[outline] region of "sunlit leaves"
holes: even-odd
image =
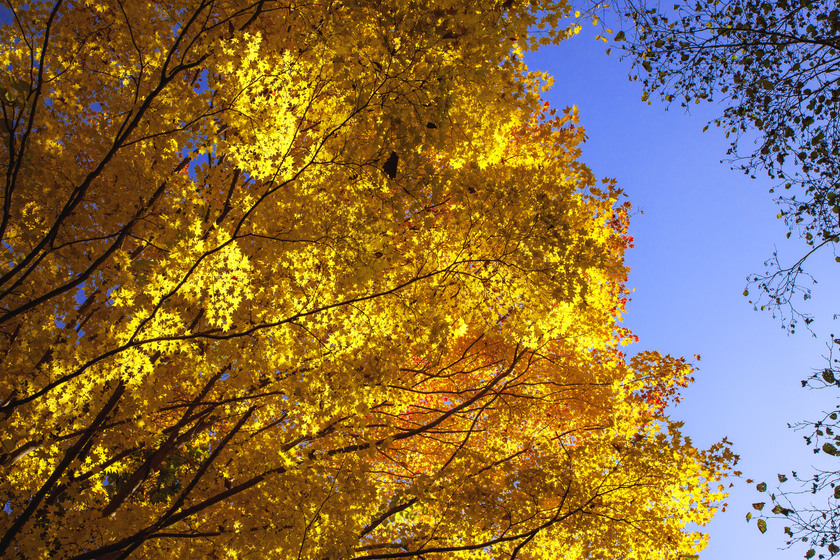
[[[634,244],[626,225],[631,209],[612,180],[599,184],[578,158],[584,137],[575,108],[557,112],[539,98],[550,78],[524,68],[521,49],[568,36],[558,23],[566,5],[486,6],[342,3],[321,5],[106,2],[82,5],[14,5],[23,27],[4,27],[3,59],[15,89],[9,133],[34,109],[28,143],[3,153],[8,167],[2,237],[0,343],[6,375],[1,377],[3,548],[57,558],[132,555],[155,558],[234,556],[322,558],[386,557],[398,549],[409,555],[444,558],[531,555],[617,557],[632,549],[651,558],[695,554],[706,538],[685,528],[706,524],[725,495],[718,483],[736,459],[725,441],[698,451],[665,414],[693,373],[686,361],[648,351],[628,360],[621,349],[638,338],[618,324],[629,298],[623,252]],[[538,40],[527,33],[542,22],[546,34]],[[43,62],[28,49],[45,43]]]

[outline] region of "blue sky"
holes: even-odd
[[[835,404],[835,394],[803,390],[800,381],[825,364],[827,334],[840,326],[832,317],[840,308],[836,287],[837,269],[830,254],[821,255],[810,266],[819,281],[808,309],[816,316],[816,339],[803,330],[789,337],[768,312],[756,312],[742,294],[747,274],[763,270],[763,263],[777,247],[782,262],[791,262],[804,252],[805,245],[797,239],[786,240],[784,223],[774,217],[779,212],[767,190],[774,184],[764,177],[753,180],[721,162],[729,143],[714,126],[703,134],[703,126],[722,109],[708,102],[694,107],[689,115],[677,104],[668,109],[655,99],[651,105],[641,102],[641,84],[628,81],[630,61],[619,61],[619,48],[606,56],[606,45],[593,39],[596,32],[592,27],[570,41],[526,57],[529,67],[553,74],[556,83],[546,96],[557,109],[576,104],[588,136],[582,158],[598,177],[615,177],[633,202],[635,213],[630,225],[637,247],[629,252],[630,287],[635,289],[625,322],[641,339],[636,350],[651,349],[682,356],[702,355],[696,383],[684,392],[684,401],[673,410],[672,417],[685,421],[685,432],[699,446],[706,447],[727,435],[741,457],[742,479],[734,479],[728,506],[707,528],[712,540],[701,560],[785,559],[802,558],[806,548],[784,549],[783,521],[771,521],[766,535],[744,519],[753,502],[768,501],[746,479],[764,480],[774,489],[777,473],[804,472],[826,456],[813,454],[786,424],[813,417]]]

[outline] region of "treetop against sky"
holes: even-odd
[[[546,78],[522,65],[523,50],[567,38],[565,3],[330,4],[127,2],[78,3],[13,4],[13,22],[1,28],[4,178],[0,286],[0,421],[2,425],[0,555],[80,559],[137,557],[468,558],[692,557],[706,544],[700,531],[726,497],[722,481],[736,460],[726,441],[698,450],[666,413],[693,375],[687,361],[651,351],[628,357],[624,348],[636,337],[619,323],[627,303],[628,204],[614,181],[598,182],[578,158],[584,137],[575,109],[554,110],[541,98]]]

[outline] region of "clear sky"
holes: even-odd
[[[753,502],[770,501],[745,479],[765,480],[772,489],[777,482],[776,473],[798,470],[800,474],[827,456],[813,454],[787,423],[813,417],[834,404],[837,394],[802,390],[800,381],[825,364],[827,334],[840,327],[831,317],[840,310],[837,286],[837,267],[828,253],[812,266],[819,281],[810,309],[817,317],[815,339],[804,331],[788,337],[768,312],[755,312],[743,294],[746,274],[760,271],[776,245],[783,262],[789,263],[804,252],[804,244],[797,239],[786,240],[784,223],[774,217],[779,212],[767,191],[773,185],[768,178],[753,180],[721,162],[729,143],[715,127],[702,134],[703,127],[721,108],[708,103],[693,108],[690,115],[676,104],[669,109],[655,100],[651,105],[641,102],[641,84],[628,81],[630,61],[620,61],[617,48],[607,57],[604,44],[594,40],[591,28],[570,41],[525,58],[531,68],[547,71],[555,77],[555,85],[546,97],[556,109],[576,104],[588,136],[582,158],[598,177],[615,177],[628,195],[636,212],[630,226],[637,247],[629,252],[630,286],[636,289],[624,323],[642,338],[636,350],[651,349],[682,356],[702,355],[696,384],[684,392],[684,402],[674,409],[671,416],[686,421],[684,430],[698,446],[706,447],[727,435],[741,458],[738,467],[744,474],[730,491],[729,507],[706,528],[712,539],[701,560],[801,559],[806,549],[778,550],[785,542],[782,521],[771,521],[766,535],[744,519]]]

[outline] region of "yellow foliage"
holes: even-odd
[[[66,3],[13,2],[14,24],[0,28],[4,186],[0,242],[0,435],[0,555],[34,558],[498,558],[673,558],[698,552],[705,538],[686,526],[706,524],[725,494],[715,488],[736,458],[723,443],[707,451],[695,449],[664,412],[691,375],[685,361],[648,352],[628,361],[620,349],[635,337],[619,325],[626,301],[626,206],[612,181],[599,185],[577,158],[584,135],[573,107],[558,116],[539,98],[550,77],[529,73],[520,60],[523,50],[573,35],[561,22],[570,9],[564,2],[442,2],[220,3],[128,0]],[[528,34],[542,24],[541,40]]]

